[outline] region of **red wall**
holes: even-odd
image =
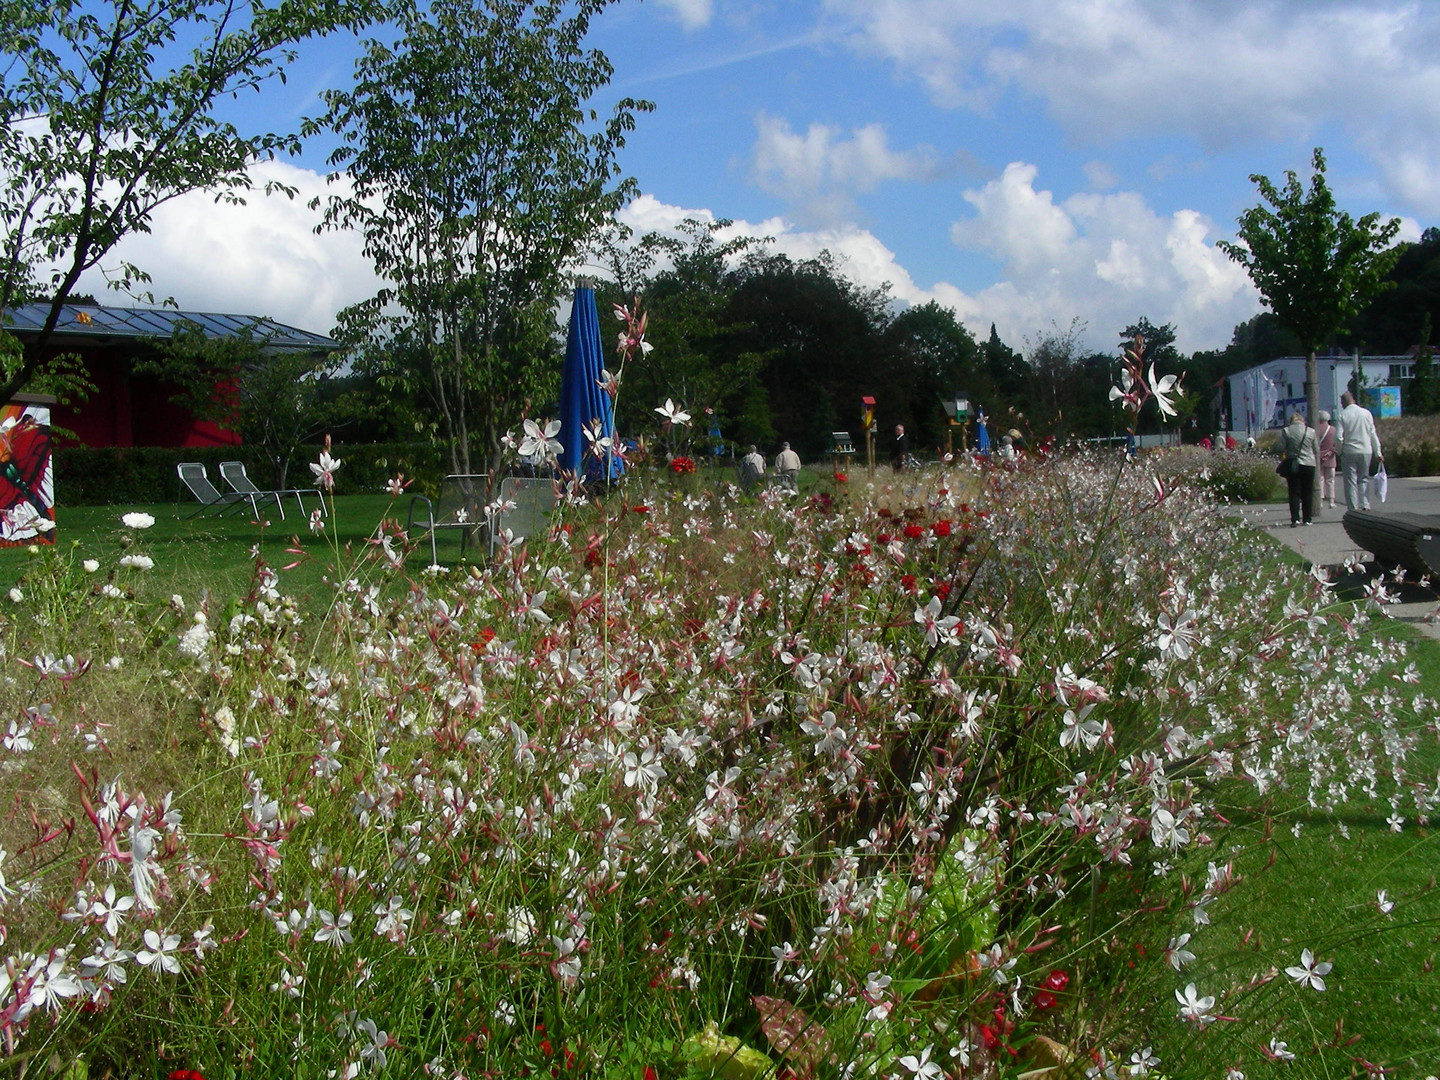
[[[80,351],[90,378],[97,388],[87,401],[74,406],[56,405],[52,411],[52,425],[73,430],[82,445],[93,447],[118,446],[160,446],[164,447],[238,445],[241,437],[210,422],[196,419],[186,410],[172,401],[177,388],[151,376],[133,374],[126,351],[113,346]]]

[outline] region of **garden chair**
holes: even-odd
[[[279,511],[281,519],[285,519],[283,504],[283,497],[294,495],[302,515],[306,513],[302,497],[303,491],[299,489],[283,489],[263,490],[257,487],[248,476],[245,464],[239,461],[227,461],[220,464],[220,474],[230,488],[236,493],[253,497],[260,502],[274,501]],[[323,514],[325,507],[324,498],[320,498],[320,506]]]
[[[500,537],[508,530],[513,540],[522,540],[548,529],[550,516],[557,500],[556,481],[550,478],[538,477],[507,477],[502,480],[496,502],[498,507],[489,524],[490,551],[492,555]]]
[[[422,530],[418,535],[429,536],[432,555],[431,565],[438,564],[437,531],[449,529],[460,529],[462,555],[477,531],[486,528],[485,512],[489,483],[489,474],[452,474],[443,478],[438,502],[423,495],[412,496],[406,524],[406,536],[410,538],[416,529]],[[417,517],[417,509],[423,511],[423,517]]]
[[[221,493],[210,480],[204,464],[197,462],[177,463],[177,474],[184,488],[202,504],[186,518],[213,512],[222,515],[236,509],[242,509],[248,505],[255,518],[259,517],[256,495],[239,492]]]

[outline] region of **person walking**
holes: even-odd
[[[756,445],[750,443],[744,456],[740,459],[739,466],[740,485],[747,494],[753,491],[763,478],[766,468],[766,464]]]
[[[1291,416],[1289,425],[1282,430],[1280,439],[1284,460],[1292,528],[1312,524],[1315,476],[1318,457],[1316,431],[1306,425],[1304,415],[1296,410]]]
[[[1335,499],[1335,477],[1338,458],[1336,447],[1336,430],[1329,413],[1322,410],[1318,414],[1315,430],[1317,438],[1318,452],[1318,467],[1320,479],[1320,499],[1326,507],[1333,508]]]
[[[894,437],[891,449],[891,458],[892,468],[897,472],[904,471],[909,455],[909,440],[903,424],[897,424],[894,430]]]
[[[791,491],[798,491],[798,476],[801,466],[801,462],[797,454],[791,448],[787,440],[781,444],[781,449],[775,460],[775,467],[779,478],[782,484]]]
[[[1342,477],[1347,509],[1353,510],[1370,510],[1369,479],[1372,464],[1383,461],[1383,452],[1372,414],[1357,403],[1351,392],[1347,391],[1341,395],[1342,408],[1337,423],[1338,461]]]

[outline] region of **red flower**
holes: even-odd
[[[168,1076],[168,1080],[206,1080],[198,1070],[182,1069],[171,1071]]]
[[[1041,990],[1034,996],[1033,1003],[1037,1010],[1047,1010],[1056,1006],[1058,1002],[1054,994],[1047,990]]]
[[[637,505],[631,508],[633,513],[640,514],[646,514],[650,513],[650,506],[641,504],[643,505]]]
[[[642,1080],[658,1080],[658,1075],[654,1068],[649,1066],[646,1066],[643,1071]]]
[[[669,468],[678,475],[695,473],[696,469],[695,463],[691,458],[683,456],[677,456],[670,461]]]
[[[942,519],[934,523],[931,528],[933,533],[936,537],[947,537],[951,535],[952,529],[951,522],[947,519]]]
[[[1042,985],[1047,989],[1058,992],[1066,989],[1070,980],[1068,973],[1060,969],[1054,969],[1044,979]]]
[[[848,483],[848,474],[841,472],[835,472],[833,478],[836,483]]]
[[[908,539],[919,539],[924,535],[924,531],[922,527],[913,524],[905,525],[904,534]]]
[[[916,593],[917,589],[917,584],[914,575],[906,574],[901,579],[901,585],[905,592],[912,594]]]
[[[951,585],[947,582],[939,582],[934,585],[933,593],[943,601],[947,599],[951,591]]]
[[[879,533],[876,537],[876,542],[883,544],[888,544],[893,538],[889,533]]]

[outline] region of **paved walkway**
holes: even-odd
[[[1369,553],[1356,548],[1346,533],[1341,522],[1345,509],[1342,501],[1333,510],[1322,507],[1311,527],[1290,528],[1288,503],[1230,508],[1227,513],[1241,518],[1252,527],[1263,529],[1314,565],[1330,568],[1342,585],[1361,586],[1365,578],[1359,575],[1344,576],[1342,568],[1348,558],[1357,554],[1366,561],[1370,573],[1375,569]],[[1403,512],[1440,515],[1440,476],[1390,479],[1387,501],[1381,504],[1372,500],[1372,510],[1378,513]],[[1440,580],[1432,588],[1424,588],[1408,583],[1400,588],[1401,602],[1386,608],[1392,617],[1411,624],[1428,636],[1440,641]],[[1342,486],[1337,476],[1337,490]]]

